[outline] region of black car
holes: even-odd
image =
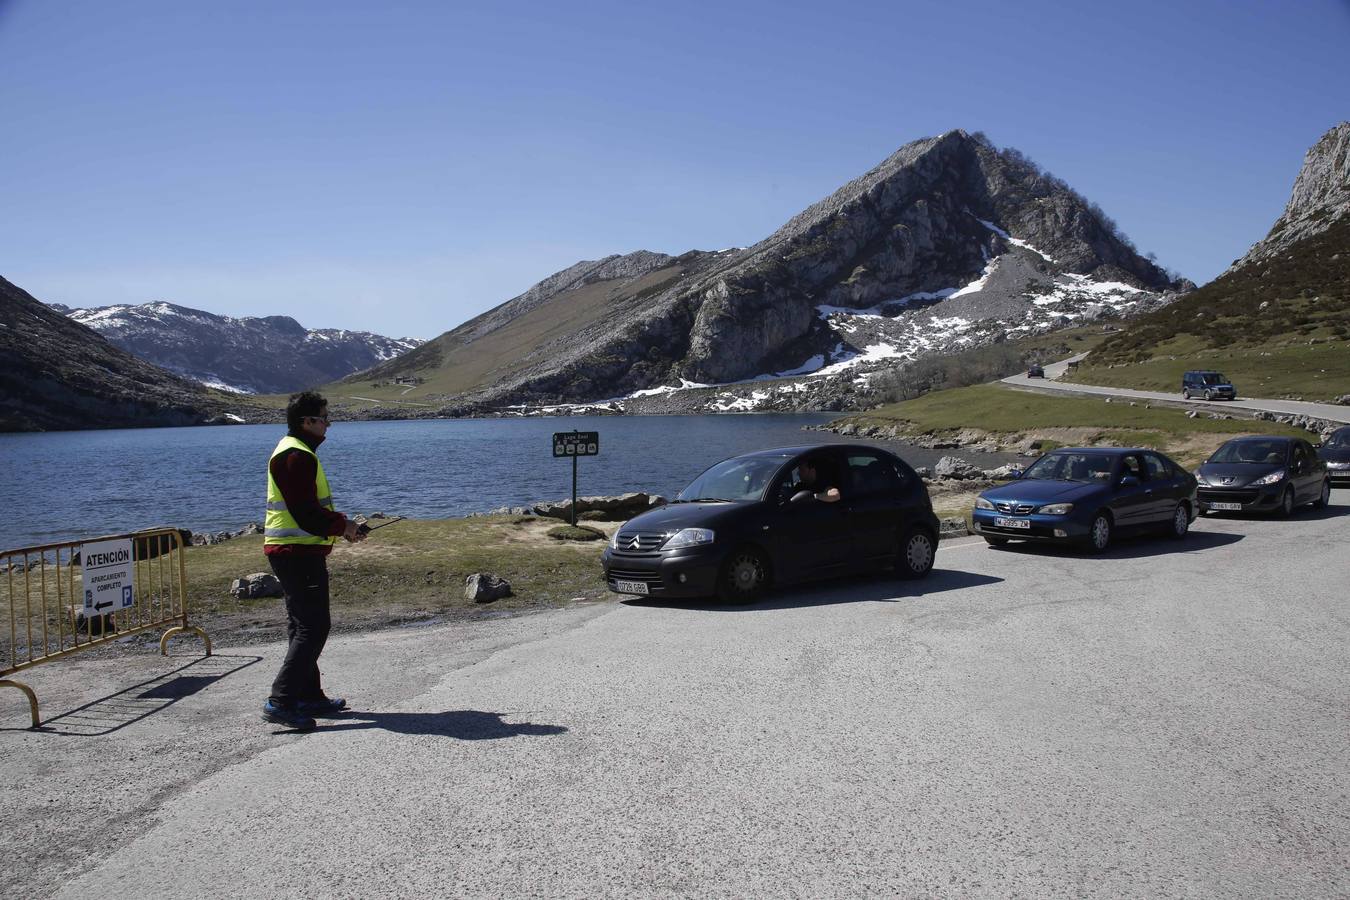
[[[1199,484],[1198,496],[1202,512],[1224,512],[1270,511],[1288,517],[1295,507],[1308,502],[1323,507],[1329,500],[1331,489],[1327,465],[1307,441],[1292,437],[1248,436],[1230,440],[1217,449],[1195,473]]]
[[[900,577],[921,578],[932,569],[940,529],[924,483],[909,465],[891,453],[863,445],[826,445],[765,450],[723,460],[701,473],[670,505],[638,515],[618,528],[602,557],[608,586],[616,593],[679,598],[715,595],[727,602],[753,602],[769,586],[892,567]]]
[[[1181,392],[1184,399],[1188,400],[1194,397],[1202,397],[1206,400],[1226,399],[1231,400],[1236,399],[1236,391],[1231,381],[1220,372],[1207,370],[1196,370],[1183,373]]]
[[[975,530],[992,546],[1002,546],[1010,540],[1077,543],[1096,553],[1105,550],[1116,533],[1140,528],[1157,529],[1176,539],[1184,538],[1197,514],[1196,479],[1168,457],[1156,451],[1136,448],[1065,448],[1052,451],[1034,462],[1019,478],[979,494],[972,517]]]
[[[1044,378],[1045,376],[1044,368],[1038,364],[1033,364],[1028,367],[1026,377],[1031,378],[1035,377]]]
[[[1334,486],[1350,486],[1350,426],[1344,426],[1331,433],[1318,448],[1318,455],[1326,464],[1329,481]]]

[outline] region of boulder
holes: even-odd
[[[1010,480],[1015,478],[1022,471],[1021,467],[1011,464],[1006,464],[997,468],[983,471],[983,477],[989,480]]]
[[[254,573],[232,581],[229,591],[232,596],[240,599],[266,597],[279,597],[284,595],[280,581],[271,573]]]
[[[945,456],[940,458],[934,467],[934,474],[936,478],[957,479],[980,478],[983,472],[977,467],[958,457]]]
[[[465,599],[471,600],[476,603],[485,603],[512,596],[512,591],[510,583],[490,573],[476,573],[465,577]]]
[[[641,492],[613,496],[577,497],[577,514],[593,511],[601,512],[604,518],[613,521],[623,521],[649,509],[664,505],[669,501],[661,495],[651,495]],[[572,504],[570,498],[561,501],[536,504],[533,508],[533,514],[564,520],[571,520]]]
[[[931,480],[933,477],[933,471],[930,467],[924,466],[920,466],[915,469],[916,474],[922,479]]]

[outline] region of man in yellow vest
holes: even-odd
[[[289,648],[262,711],[264,720],[304,732],[316,727],[315,716],[335,715],[346,707],[345,699],[325,696],[317,663],[330,630],[329,582],[326,559],[338,537],[354,543],[367,537],[357,524],[335,510],[326,476],[316,453],[330,425],[326,400],[317,392],[307,391],[290,396],[287,412],[288,434],[279,441],[269,461],[263,550],[284,591],[288,623]]]

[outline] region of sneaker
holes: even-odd
[[[343,698],[335,698],[321,697],[320,699],[311,701],[302,701],[296,704],[296,708],[299,712],[313,716],[319,716],[332,715],[347,709],[347,701]]]
[[[299,731],[306,731],[313,730],[317,724],[314,718],[298,709],[277,706],[269,699],[263,706],[262,718],[266,721]]]

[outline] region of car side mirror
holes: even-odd
[[[1126,474],[1120,479],[1118,487],[1122,488],[1139,486],[1140,482],[1138,476]]]
[[[800,504],[811,500],[815,497],[812,491],[803,489],[795,493],[789,500],[789,504],[794,505]]]
[[[1009,474],[1010,480],[1017,480],[1022,478],[1024,474],[1023,470],[1019,468],[1013,468]]]

